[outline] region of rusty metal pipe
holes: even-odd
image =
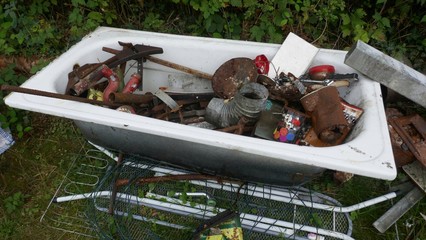
[[[106,103],[110,102],[109,101],[109,97],[110,93],[115,92],[116,92],[119,86],[121,80],[115,72],[106,65],[103,65],[101,71],[104,77],[108,79],[108,84],[106,88],[104,89],[103,94],[103,101]]]
[[[86,103],[104,106],[113,107],[117,107],[121,106],[121,105],[113,103],[105,103],[101,101],[100,101],[72,96],[68,95],[49,92],[38,90],[25,88],[16,86],[8,85],[0,85],[0,90],[4,91],[13,92],[17,92],[27,94],[40,96],[53,98],[72,101]]]
[[[110,102],[112,103],[119,104],[145,104],[151,102],[155,96],[154,95],[150,95],[144,94],[146,95],[135,94],[125,93],[111,92],[108,97]]]

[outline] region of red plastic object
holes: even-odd
[[[136,73],[133,73],[130,78],[126,85],[125,86],[122,91],[122,93],[132,93],[137,89],[141,82],[141,78],[140,74]]]
[[[269,61],[266,56],[262,54],[263,55],[259,55],[254,59],[258,74],[268,74],[269,70]]]
[[[335,73],[335,69],[334,66],[330,65],[319,65],[317,66],[311,67],[308,72],[310,78],[314,80],[323,80],[328,78]]]

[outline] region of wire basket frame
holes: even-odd
[[[339,202],[325,195],[300,187],[281,187],[251,183],[245,183],[223,179],[183,179],[163,182],[162,178],[179,175],[184,176],[192,173],[187,171],[169,167],[151,159],[138,156],[127,156],[121,165],[110,169],[100,181],[94,192],[90,196],[91,200],[86,212],[88,218],[97,231],[100,239],[191,239],[195,229],[207,220],[228,209],[238,212],[245,239],[307,239],[308,234],[315,234],[326,239],[351,239],[352,223],[347,213],[333,211],[333,209],[342,206]],[[117,187],[117,182],[127,180],[127,184]],[[140,183],[145,179],[152,179],[156,181]]]
[[[106,156],[104,152],[93,149],[89,149],[83,153],[79,153],[72,156],[72,162],[62,181],[59,185],[47,207],[40,219],[41,223],[48,227],[70,233],[74,236],[73,239],[84,239],[97,238],[97,233],[88,219],[84,210],[85,210],[88,204],[89,199],[84,199],[80,201],[72,201],[74,197],[84,193],[91,192],[98,186],[100,181],[108,169],[115,165],[115,161],[109,157]],[[69,196],[70,201],[63,201],[59,204],[57,200],[59,196]]]

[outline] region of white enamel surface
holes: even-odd
[[[88,104],[16,93],[10,94],[5,100],[8,106],[83,121],[90,122],[133,131],[163,136],[167,135],[172,142],[173,138],[205,143],[212,146],[277,158],[288,161],[348,172],[374,178],[390,180],[396,178],[396,171],[379,84],[360,75],[360,81],[352,85],[350,89],[341,89],[341,95],[350,103],[363,108],[365,112],[346,142],[338,146],[322,148],[306,147],[208,130],[130,114]],[[265,54],[270,60],[282,45],[173,35],[101,27],[89,35],[23,84],[22,87],[37,89],[46,91],[63,93],[67,82],[67,75],[76,63],[81,65],[105,60],[112,55],[101,51],[103,46],[119,49],[118,41],[150,45],[163,48],[164,53],[154,56],[211,74],[224,62],[234,57],[248,57],[253,59],[260,54]],[[147,61],[144,65],[144,91],[152,91],[168,84],[169,74],[182,74],[176,71]],[[351,73],[356,71],[342,63],[347,52],[321,49],[311,65],[328,64],[334,65],[337,73]]]

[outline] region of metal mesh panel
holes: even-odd
[[[92,199],[87,209],[87,215],[102,239],[180,239],[190,239],[194,229],[206,220],[227,209],[233,209],[239,213],[245,239],[306,239],[308,233],[316,233],[323,236],[329,235],[324,239],[340,239],[351,234],[351,222],[347,214],[315,208],[314,203],[326,204],[332,206],[341,206],[336,200],[321,194],[310,191],[301,187],[286,188],[250,183],[242,183],[212,180],[196,180],[164,181],[138,185],[137,180],[141,179],[189,173],[182,170],[173,169],[142,157],[131,156],[126,157],[122,165],[111,169],[99,183],[92,195]],[[118,188],[114,198],[113,189],[117,179],[124,179],[129,180],[129,184]]]
[[[40,220],[46,226],[55,229],[70,233],[72,233],[73,239],[80,238],[84,239],[97,237],[92,225],[85,215],[87,214],[83,211],[89,204],[88,199],[83,199],[79,201],[67,201],[59,203],[56,203],[57,196],[70,196],[93,191],[94,188],[99,185],[101,179],[107,170],[113,163],[115,166],[115,161],[105,156],[105,154],[97,150],[92,150],[92,149],[80,154],[75,154],[69,169],[63,180],[58,187],[52,199]]]

